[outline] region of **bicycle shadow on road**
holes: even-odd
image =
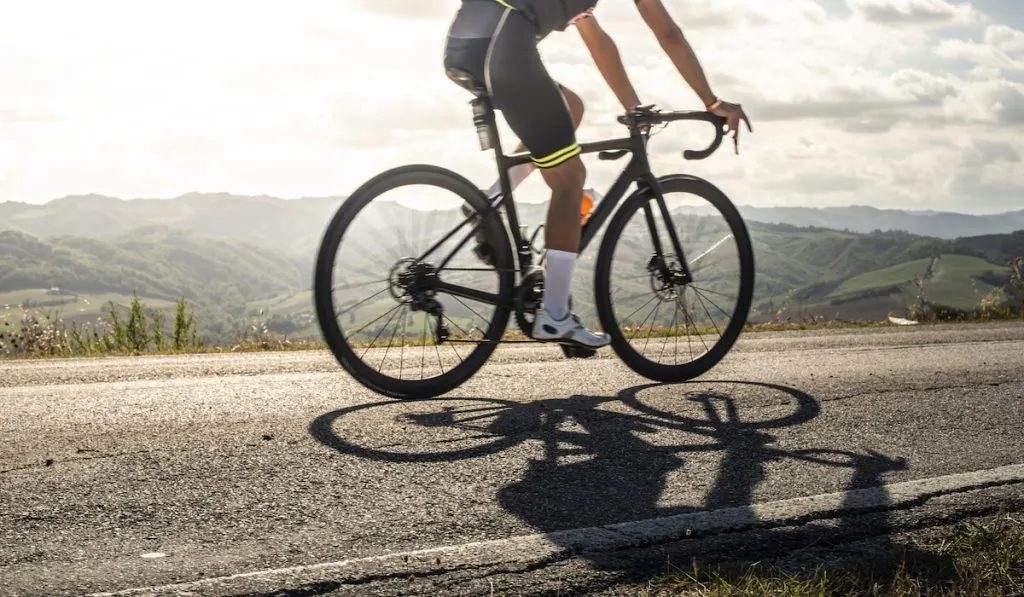
[[[322,415],[309,426],[314,438],[337,451],[368,459],[395,462],[448,462],[491,455],[530,440],[541,445],[541,457],[528,460],[522,477],[497,489],[496,500],[501,507],[567,550],[590,561],[597,569],[635,572],[640,566],[636,557],[623,558],[621,553],[581,552],[564,531],[692,513],[729,509],[731,533],[750,531],[758,535],[758,541],[723,544],[719,559],[698,536],[685,545],[647,547],[646,567],[663,565],[667,556],[692,553],[708,561],[761,557],[774,550],[784,553],[810,546],[872,538],[872,548],[884,552],[893,529],[885,506],[890,503],[883,474],[907,468],[907,461],[875,452],[821,448],[787,449],[776,446],[777,438],[772,432],[806,424],[820,415],[820,402],[803,392],[786,386],[753,382],[723,381],[674,385],[653,384],[630,388],[613,397],[581,395],[522,403],[492,399],[458,399],[429,401],[439,408],[423,410],[423,402],[407,403],[409,412],[397,416],[403,424],[421,428],[442,428],[457,433],[445,450],[412,453],[390,452],[355,445],[334,433],[335,421],[353,411],[387,405],[402,410],[394,401],[354,407]],[[873,502],[873,508],[852,512],[816,529],[767,529],[752,503],[772,464],[786,461],[803,466],[846,469],[844,507]],[[673,479],[706,485],[703,503],[669,506],[659,504],[673,488]],[[670,390],[652,401],[644,398],[645,391],[658,388]],[[482,442],[465,448],[449,448],[463,438]],[[717,464],[702,455],[719,455]],[[706,470],[693,469],[699,459]],[[467,406],[450,407],[454,400]]]

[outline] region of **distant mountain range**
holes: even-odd
[[[344,197],[285,200],[266,196],[248,197],[223,194],[191,194],[176,198],[123,200],[95,195],[68,197],[40,205],[0,202],[0,304],[62,305],[73,295],[78,318],[96,317],[97,301],[123,302],[133,290],[159,307],[185,296],[206,314],[222,335],[237,329],[246,314],[261,309],[279,316],[294,318],[293,328],[316,334],[310,323],[312,263],[324,228]],[[880,319],[891,313],[902,314],[919,291],[914,279],[922,279],[928,300],[959,308],[974,308],[983,295],[1009,289],[1008,260],[1024,254],[1024,211],[985,216],[932,212],[915,212],[854,206],[841,208],[743,208],[754,243],[757,266],[754,319],[767,319],[783,307],[793,312],[831,317]],[[392,222],[403,222],[409,230],[428,231],[438,215],[393,204],[377,214],[378,226],[363,226],[358,230],[356,262],[352,270],[379,274],[391,255],[383,250],[380,234]],[[573,292],[582,315],[592,317],[592,276],[596,245],[583,256]],[[522,204],[520,210],[523,223],[534,226],[543,220],[546,204]]]
[[[306,252],[314,250],[324,227],[343,197],[304,198],[288,200],[266,196],[248,196],[192,193],[172,199],[138,199],[124,200],[98,195],[70,196],[39,205],[13,202],[0,203],[0,229],[14,228],[42,237],[69,235],[99,237],[121,234],[140,226],[152,225],[165,226],[215,238],[244,240],[269,248],[279,248]],[[814,208],[810,207],[762,207],[740,206],[740,211],[748,221],[785,224],[801,227],[811,226],[862,233],[896,230],[943,239],[992,234],[1004,234],[1024,229],[1024,210],[988,215],[972,215],[949,212],[886,210],[863,206]],[[520,204],[526,221],[540,221],[546,204]]]
[[[788,224],[801,227],[812,226],[863,233],[875,231],[903,231],[918,235],[947,239],[994,234],[1005,234],[1024,229],[1024,210],[984,215],[975,215],[950,212],[926,211],[885,210],[866,206],[812,208],[806,207],[774,207],[764,208],[740,205],[740,211],[746,220],[759,222]]]

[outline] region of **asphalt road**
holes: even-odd
[[[1003,324],[745,335],[725,361],[698,382],[665,386],[637,377],[612,356],[570,362],[552,347],[503,347],[477,376],[446,399],[403,404],[372,394],[351,380],[326,353],[311,352],[16,362],[0,363],[0,571],[0,595],[74,595],[187,582],[281,567],[295,572],[273,579],[272,590],[304,588],[295,595],[341,593],[353,587],[342,582],[309,584],[313,569],[294,568],[344,560],[378,563],[357,593],[368,594],[374,582],[395,582],[377,556],[556,532],[870,488],[1024,463],[1024,325]],[[501,595],[518,581],[492,572],[488,585]],[[190,594],[237,594],[241,590],[213,583]],[[1024,494],[1024,485],[1003,484],[1001,500]],[[525,568],[543,575],[542,561]],[[445,589],[440,576],[431,590]],[[876,517],[874,525],[897,525]]]

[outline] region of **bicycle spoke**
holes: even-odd
[[[410,243],[410,240],[404,232],[408,228],[405,226],[400,226],[403,232],[398,234],[397,235],[398,242],[401,247],[401,254],[407,256],[414,254],[414,252]],[[403,214],[402,218],[403,224],[408,221],[411,216],[409,215],[414,211],[411,209],[403,209],[401,213]]]
[[[427,350],[426,349],[426,343],[427,327],[428,319],[424,314],[423,321],[424,323],[421,344],[421,375],[420,379],[423,380],[425,375],[425,358]]]
[[[673,364],[678,364],[678,344],[679,334],[675,333],[673,335],[674,339],[674,343]],[[674,318],[678,318],[678,305],[676,305],[675,313]],[[674,323],[673,330],[677,329]]]
[[[339,317],[351,311],[361,305],[377,297],[386,292],[388,292],[389,288],[386,288],[370,296],[355,304],[350,306],[344,310],[339,312],[335,311],[335,317]]]
[[[495,220],[463,216],[461,206],[482,207],[476,201],[479,191],[449,171],[431,166],[399,167],[365,184],[339,207],[320,246],[314,280],[314,295],[318,319],[330,349],[351,375],[368,387],[399,398],[434,397],[457,387],[484,365],[507,326],[515,280],[514,257],[508,244],[497,246],[493,256],[494,268],[482,263],[467,244],[482,230],[490,230]],[[443,325],[453,330],[449,343],[455,355],[443,354],[433,330],[433,325]],[[416,361],[415,348],[419,348],[419,376],[415,375]],[[433,343],[434,357],[427,355]],[[456,343],[473,344],[464,349]]]
[[[664,300],[659,300],[659,304],[655,307],[653,317],[651,321],[651,327],[647,337],[645,341],[644,348],[642,352],[646,353],[647,347],[654,329],[654,326],[657,320],[657,313],[660,309],[660,307],[664,302]]]
[[[732,298],[730,296],[720,292],[708,289],[691,284],[690,283],[689,288],[690,288],[703,293],[709,293],[728,298]]]
[[[482,321],[488,321],[468,305],[459,297],[453,295],[451,296],[475,315]]]
[[[630,343],[635,337],[636,333],[640,330],[642,330],[648,320],[650,319],[651,315],[649,314],[641,323],[634,332],[634,333],[629,339]],[[652,314],[656,311],[658,306],[656,306],[655,309],[652,309]],[[655,295],[655,299],[660,298]],[[648,304],[651,302],[649,300]]]
[[[470,337],[470,334],[467,332],[446,314],[444,314],[444,318],[450,323],[454,326],[468,338]]]
[[[380,258],[379,252],[370,251],[365,248],[357,239],[353,238],[345,241],[346,244],[354,247],[354,252],[359,255],[368,257],[384,269],[388,269],[397,258],[392,254],[393,261],[390,263]],[[347,264],[345,268],[372,276],[377,275],[380,273],[364,269],[360,266],[352,264]]]
[[[638,299],[642,297],[650,294],[654,294],[649,288],[643,292],[638,293],[621,299],[624,302],[630,302],[635,299]],[[613,292],[613,297],[615,296]],[[655,297],[658,295],[654,295]]]
[[[673,315],[671,327],[672,334],[674,337],[675,325],[678,314],[678,307],[676,304],[676,308],[673,311]],[[668,342],[663,342],[661,354],[659,356],[659,360],[664,354],[664,352],[667,346]],[[672,304],[675,304],[674,300]]]
[[[705,300],[713,306],[727,318],[731,315],[719,306],[713,301],[709,298],[703,295],[703,293],[695,289],[694,288],[694,293],[699,297]]]
[[[379,337],[383,330],[387,328],[394,316],[394,313],[385,324],[381,328],[377,333],[373,340],[371,341],[370,345],[366,347],[363,353],[360,357],[361,360],[364,359],[366,354]],[[391,310],[392,314],[397,310],[403,306],[400,305]]]
[[[717,190],[702,182],[677,178],[662,182],[664,201],[636,200],[615,214],[605,234],[604,257],[599,258],[599,274],[608,278],[597,298],[605,326],[613,325],[613,347],[634,370],[659,381],[685,380],[705,372],[723,357],[722,344],[731,347],[746,320],[752,286],[749,270],[750,240],[734,208]],[[671,302],[671,314],[661,307],[663,302]],[[644,300],[647,291],[654,295]]]
[[[459,359],[460,362],[462,362],[462,358],[460,354],[451,341],[446,343],[451,347],[453,351]],[[447,320],[458,328],[468,337],[468,334],[456,323],[449,317],[445,314],[445,319]]]
[[[688,351],[690,356],[691,362],[694,358],[691,334],[689,332],[689,327],[692,321],[685,307],[681,307],[676,300],[677,308],[682,308],[682,311],[685,318],[685,328],[687,341]]]
[[[428,250],[417,257],[417,261],[424,261],[438,249],[446,243],[453,237],[465,226],[472,220],[467,218],[446,234],[442,239],[434,243]],[[469,238],[473,236],[479,226],[479,223],[472,228],[464,239],[457,245],[456,252]],[[446,263],[451,258],[452,254],[448,254],[450,255],[441,262]]]
[[[716,331],[720,337],[721,333],[718,327],[707,308],[705,304],[703,299],[699,293],[696,293],[697,298],[701,305],[704,311],[708,318],[714,326]]]
[[[692,325],[694,331],[697,335],[701,342],[704,346],[705,352],[710,350],[703,338],[692,316],[687,308],[683,305],[683,311],[687,318],[689,325]],[[692,347],[691,349],[691,356],[692,354]],[[689,333],[688,336],[689,339]]]
[[[380,365],[378,368],[378,372],[382,369],[387,357],[387,355],[392,345],[398,330],[399,325],[399,321],[396,321],[395,329],[386,348]],[[404,329],[405,322],[404,317],[406,312],[407,306],[403,305],[403,308],[399,312],[399,319]]]
[[[648,305],[654,300],[658,299],[657,295],[653,295],[647,302],[624,319],[623,321],[626,322],[630,321],[635,314]]]
[[[376,280],[349,285],[343,287],[337,286],[333,287],[332,290],[349,290],[362,287],[367,286],[374,284],[384,283],[389,281],[386,279],[379,279],[381,280]]]
[[[435,346],[435,351],[437,354],[438,359],[439,367],[443,375],[445,372],[443,362],[440,353],[438,344],[435,341],[434,348]]]

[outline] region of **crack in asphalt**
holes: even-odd
[[[544,557],[527,562],[518,562],[509,558],[503,561],[456,565],[449,567],[442,566],[442,557],[435,557],[437,568],[426,570],[410,570],[371,574],[343,580],[308,583],[296,587],[257,592],[235,593],[233,597],[310,597],[326,594],[349,587],[359,587],[388,581],[432,578],[472,571],[479,572],[461,580],[481,580],[504,574],[526,574],[568,561],[580,555],[610,557],[646,549],[710,537],[725,538],[755,531],[805,527],[816,522],[888,512],[910,511],[938,498],[1002,487],[1024,485],[1024,479],[1003,479],[932,491],[892,504],[873,506],[835,508],[807,514],[790,516],[768,521],[753,520],[724,529],[688,530],[685,536],[672,536],[645,541],[643,537],[618,530],[622,525],[603,525],[586,529],[577,529],[546,534],[550,541],[557,543],[560,536],[587,531],[599,530],[624,540],[609,549],[589,549],[566,546]],[[889,529],[874,532],[869,528],[863,528],[856,540],[884,535]],[[958,519],[976,516],[976,509],[969,512],[961,512]],[[982,505],[982,510],[998,507]],[[943,520],[947,523],[954,519],[947,516]],[[883,486],[863,488],[868,491]],[[407,554],[403,561],[410,560]],[[740,510],[744,507],[727,509]]]

